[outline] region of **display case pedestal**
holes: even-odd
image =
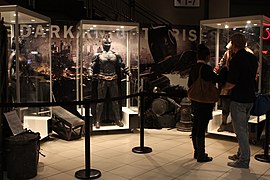
[[[266,117],[267,116],[263,115],[258,117],[256,116],[252,116],[250,117],[248,125],[249,125],[249,138],[251,143],[256,144],[260,139],[264,126],[266,118]],[[221,110],[217,110],[213,112],[213,118],[214,119],[210,120],[207,131],[210,134],[224,135],[234,137],[236,137],[235,133],[226,131],[219,132],[217,131],[220,126],[222,123],[222,112]],[[229,115],[228,120],[228,122],[231,122],[231,118]]]
[[[35,132],[39,132],[40,134],[41,139],[47,138],[49,135],[49,123],[50,117],[34,116],[25,116],[24,119],[24,128],[30,129],[31,131]]]

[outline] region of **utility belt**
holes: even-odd
[[[118,78],[117,74],[110,75],[98,74],[97,75],[97,79],[102,80],[110,81],[118,79]]]

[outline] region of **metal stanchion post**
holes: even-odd
[[[144,144],[144,115],[143,117],[144,111],[144,93],[141,93],[140,106],[140,146],[138,147],[134,147],[132,150],[132,152],[137,153],[141,153],[141,154],[145,153],[149,153],[153,151],[152,150],[150,147],[145,147]]]
[[[3,138],[4,140],[3,135],[3,128],[2,124],[3,120],[3,116],[2,113],[3,115],[3,110],[1,109],[3,109],[1,106],[0,111],[0,179],[3,179],[3,163],[4,165],[3,161],[4,163],[3,155],[4,147],[4,143]]]
[[[269,124],[270,112],[269,110],[266,114],[265,130],[265,139],[264,150],[264,154],[259,154],[255,155],[255,159],[262,162],[268,162],[268,163],[270,162],[269,149]]]
[[[85,105],[85,169],[80,170],[75,173],[75,177],[79,179],[95,179],[100,177],[101,176],[101,172],[98,170],[94,169],[90,169],[90,104],[88,100]]]

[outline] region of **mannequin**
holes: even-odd
[[[222,105],[222,122],[220,126],[217,130],[219,132],[226,131],[233,132],[233,129],[232,124],[230,121],[228,124],[227,120],[230,113],[230,102],[229,92],[223,92],[222,90],[221,94],[224,97],[221,97]],[[229,44],[229,47],[227,44],[227,48],[229,48],[225,52],[221,60],[219,66],[222,68],[219,70],[219,74],[222,80],[221,85],[221,87],[224,86],[227,78],[227,74],[229,66],[229,63],[232,57],[232,51]]]
[[[120,92],[119,87],[120,89],[121,74],[123,73],[129,75],[128,68],[125,68],[120,55],[110,50],[111,46],[111,39],[107,33],[102,40],[102,44],[103,50],[95,55],[93,61],[92,66],[93,72],[93,76],[97,81],[97,93],[98,99],[105,99],[108,92],[110,98],[120,97]],[[115,117],[115,124],[119,126],[119,127],[123,127],[124,125],[121,118],[121,113],[120,115],[121,110],[119,104],[117,100],[113,100],[111,103],[112,107],[111,111],[112,111]],[[95,126],[98,130],[100,127],[100,123],[103,111],[104,111],[104,101],[96,104],[96,121]]]
[[[227,131],[233,133],[234,131],[232,124],[232,123],[227,121],[228,117],[230,113],[230,102],[231,104],[230,95],[230,91],[225,91],[222,89],[220,94],[224,96],[221,98],[222,104],[222,122],[220,126],[217,130],[219,132]],[[231,48],[231,40],[227,45],[226,47],[227,49],[224,54],[220,61],[219,66],[215,68],[215,72],[219,73],[220,78],[222,79],[221,86],[221,87],[225,85],[227,77],[227,73],[229,69],[229,64],[232,57],[234,55]],[[246,46],[245,50],[253,54],[252,50],[247,47]]]

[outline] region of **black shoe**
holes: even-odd
[[[197,162],[209,162],[213,160],[213,158],[212,157],[208,157],[208,154],[206,157],[206,155],[202,157],[197,156],[199,157],[197,157]]]
[[[194,159],[197,159],[197,153],[195,151],[194,155]],[[205,152],[205,156],[208,156],[207,152],[206,154]]]
[[[116,120],[115,122],[117,126],[122,127],[124,126],[123,122],[119,120]]]
[[[100,123],[98,122],[97,121],[95,125],[96,129],[99,129],[100,127]]]

